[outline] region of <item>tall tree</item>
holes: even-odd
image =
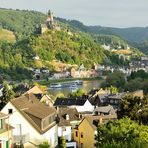
[[[1,100],[0,104],[0,108],[2,108],[14,97],[14,93],[12,89],[10,87],[6,82],[3,82],[3,88]]]
[[[148,126],[140,125],[137,123],[133,121],[128,118],[124,118],[114,122],[110,121],[106,124],[102,124],[98,126],[96,138],[96,147],[99,148],[110,148],[108,147],[117,148],[137,148],[146,148],[148,145]]]

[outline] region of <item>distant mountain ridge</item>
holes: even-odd
[[[24,33],[22,34],[27,34],[27,32],[31,33],[31,31],[36,31],[32,28],[36,25],[44,21],[46,17],[46,15],[40,12],[23,10],[14,10],[10,9],[0,8],[0,26],[1,26],[7,29],[9,28],[17,34],[20,32]],[[139,27],[121,28],[117,28],[98,26],[87,26],[80,22],[81,21],[73,20],[68,20],[60,18],[57,17],[56,20],[68,24],[70,27],[81,31],[84,32],[92,34],[100,34],[115,35],[120,37],[129,42],[134,42],[138,43],[143,42],[146,40],[148,40],[148,27]],[[21,15],[22,19],[19,19]],[[34,15],[36,12],[37,16]],[[29,26],[29,27],[26,26],[30,25]],[[32,27],[31,25],[32,23]]]
[[[146,40],[148,40],[148,27],[138,27],[122,28],[114,28],[110,27],[96,26],[87,26],[80,22],[76,20],[69,20],[58,18],[56,19],[60,19],[58,20],[69,23],[70,25],[75,27],[81,30],[82,31],[94,34],[100,34],[115,35],[119,36],[125,40],[131,42],[142,42]]]

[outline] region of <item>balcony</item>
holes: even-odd
[[[28,134],[24,134],[20,136],[21,135],[13,135],[13,143],[20,143],[25,144],[23,143],[29,142],[30,139],[29,134],[28,132]]]

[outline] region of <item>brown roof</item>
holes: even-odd
[[[59,121],[58,125],[61,126],[70,126],[71,125],[70,122],[75,121],[79,121],[80,119],[79,118],[79,114],[77,110],[75,109],[77,108],[72,108],[64,107],[66,108],[62,107],[64,108],[59,108],[58,117],[59,117]],[[69,120],[66,120],[66,115],[69,115]]]
[[[0,113],[0,119],[3,118],[7,117],[8,115],[1,112]]]
[[[26,94],[18,98],[14,99],[10,101],[18,110],[28,121],[38,132],[43,133],[45,132],[53,126],[53,125],[50,126],[43,130],[42,131],[41,125],[42,119],[43,119],[50,116],[55,114],[56,116],[56,109],[52,107],[49,107],[43,104],[36,98],[34,94],[30,93],[31,94]]]
[[[30,114],[40,119],[44,119],[44,118],[49,116],[50,115],[54,114],[55,112],[55,108],[54,107],[50,107],[50,108],[47,106],[41,103],[37,103],[37,104],[32,105],[29,109],[25,110],[25,114],[26,113]]]
[[[117,119],[117,115],[111,115],[97,116],[89,115],[91,116],[86,116],[82,121],[80,124],[85,120],[87,120],[91,127],[95,130],[97,129],[97,127],[100,122],[105,123],[106,123],[110,120],[114,120]]]
[[[37,86],[35,86],[33,87],[26,92],[28,93],[39,94],[43,94],[43,91]]]

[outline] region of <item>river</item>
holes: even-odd
[[[54,88],[49,88],[48,90],[49,94],[54,95],[52,96],[57,96],[59,94],[64,94],[64,96],[68,96],[68,94],[77,90],[78,89],[84,89],[83,90],[85,91],[83,92],[88,92],[93,89],[100,88],[100,83],[101,85],[102,80],[85,80],[87,81],[83,81],[83,85],[79,85],[77,88],[77,89],[76,89],[72,89],[68,87],[60,88],[56,88],[52,89]]]

